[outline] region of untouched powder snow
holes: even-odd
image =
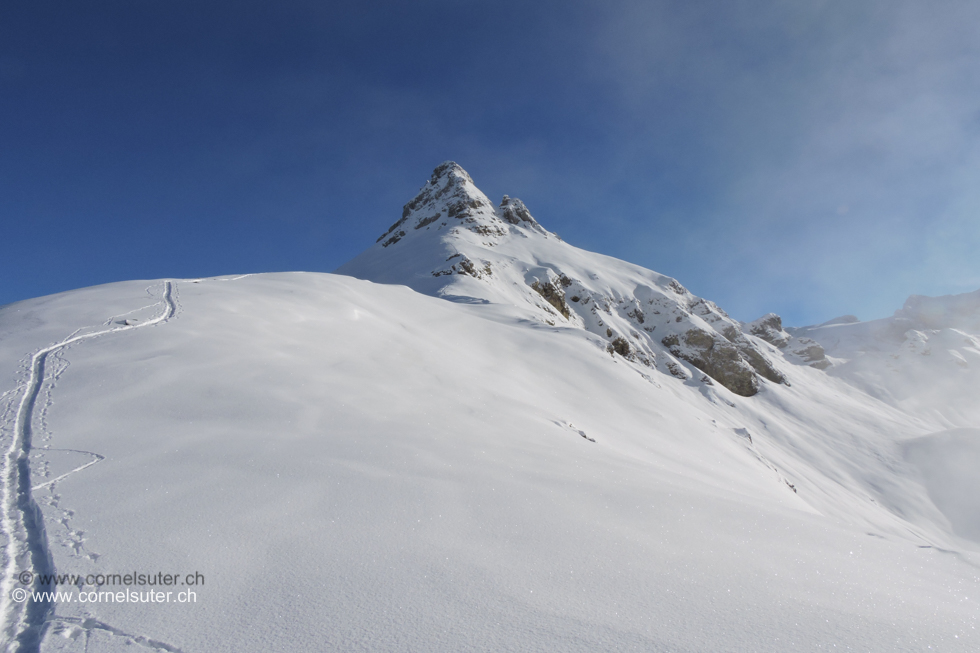
[[[180,579],[169,602],[78,601],[78,586],[71,600],[3,604],[4,640],[11,651],[724,651],[980,651],[980,563],[975,474],[979,436],[967,393],[929,397],[924,379],[949,372],[936,350],[960,352],[970,375],[977,365],[963,338],[976,338],[979,313],[969,300],[915,299],[895,318],[912,320],[909,329],[853,322],[788,330],[773,314],[744,325],[666,276],[567,245],[542,227],[518,199],[491,204],[460,167],[441,165],[397,224],[337,275],[296,273],[112,284],[0,307],[0,427],[4,456],[3,587],[45,589],[30,574],[168,574]],[[906,353],[918,342],[923,333],[933,356]],[[177,592],[190,590],[196,600],[177,602]]]

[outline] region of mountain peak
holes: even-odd
[[[401,219],[392,225],[378,240],[383,248],[393,245],[414,232],[432,226],[441,231],[443,227],[454,232],[456,227],[461,227],[484,237],[498,237],[507,235],[510,231],[507,224],[546,233],[534,219],[523,202],[505,195],[499,207],[495,207],[485,194],[477,188],[469,174],[455,161],[445,161],[434,169],[430,178],[422,187],[413,199],[404,205]]]
[[[415,198],[405,206],[403,217],[423,206],[431,200],[445,195],[469,199],[482,206],[481,200],[487,200],[486,196],[476,187],[471,176],[455,161],[445,161],[434,169],[430,179]],[[510,224],[521,226],[538,226],[537,222],[531,215],[525,204],[519,199],[504,195],[495,214]]]
[[[448,179],[452,183],[465,182],[474,183],[469,174],[455,161],[447,160],[435,168],[428,183],[436,186],[442,179]]]
[[[435,168],[429,180],[420,190],[416,196],[403,207],[403,221],[414,215],[441,213],[450,217],[470,216],[475,212],[487,212],[480,209],[489,209],[490,214],[494,213],[492,203],[475,185],[471,177],[463,168],[453,161],[446,161]],[[434,218],[425,224],[435,222]],[[412,226],[420,228],[417,224]]]
[[[493,304],[516,319],[581,330],[607,351],[636,365],[641,374],[653,369],[688,383],[711,384],[713,379],[736,394],[748,397],[758,392],[765,381],[786,384],[785,376],[769,361],[767,343],[753,341],[732,318],[711,302],[695,296],[673,279],[638,266],[573,247],[539,225],[522,201],[505,195],[496,207],[457,163],[448,160],[438,166],[414,198],[404,206],[401,219],[379,238],[376,244],[336,271],[376,282],[402,284],[428,295],[479,304]]]

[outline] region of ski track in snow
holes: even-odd
[[[55,588],[41,585],[38,576],[56,573],[41,511],[32,494],[34,490],[51,486],[63,479],[101,461],[104,457],[93,452],[64,450],[94,456],[93,460],[53,479],[33,487],[31,483],[30,457],[35,419],[43,434],[45,414],[50,403],[51,383],[66,370],[69,362],[60,356],[65,349],[81,341],[167,322],[178,313],[175,282],[165,280],[161,300],[147,306],[110,318],[96,331],[80,328],[58,343],[40,349],[31,356],[27,366],[28,377],[24,383],[0,396],[0,400],[20,395],[19,401],[9,402],[0,418],[0,422],[9,423],[13,412],[13,427],[10,443],[2,458],[0,524],[7,539],[3,551],[4,565],[0,582],[0,634],[7,643],[5,650],[12,653],[33,653],[39,651],[46,629],[50,624],[77,621],[86,634],[86,651],[89,633],[94,629],[127,638],[134,643],[154,649],[179,653],[179,649],[145,637],[125,633],[94,619],[77,620],[54,615],[54,601],[17,603],[11,596],[21,572],[32,572],[34,580],[24,588],[33,591],[47,591]],[[112,324],[119,318],[162,303],[164,310],[156,317],[134,324]],[[47,378],[47,402],[36,415],[36,408]],[[59,363],[54,373],[46,375],[50,357]]]
[[[30,488],[34,491],[50,486],[66,478],[103,460],[105,457],[100,454],[92,452],[70,449],[62,449],[46,448],[42,451],[59,451],[83,454],[93,456],[93,460],[53,479],[37,485]]]

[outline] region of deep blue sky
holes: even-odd
[[[980,289],[980,4],[974,1],[546,2],[237,2],[130,0],[92,3],[31,1],[0,3],[0,304],[115,280],[286,270],[330,271],[373,243],[442,160],[456,159],[494,201],[505,193],[522,198],[540,222],[573,244],[628,260],[671,275],[744,321],[775,310],[790,324],[815,323],[849,312],[866,319],[890,314],[911,293],[938,295]]]

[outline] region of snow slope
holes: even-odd
[[[3,585],[17,589],[23,571],[85,574],[163,573],[204,575],[193,603],[3,603],[3,636],[11,651],[486,651],[666,651],[978,651],[980,562],[970,503],[959,491],[974,478],[960,463],[976,453],[976,432],[862,388],[847,359],[819,328],[791,334],[779,325],[741,324],[663,275],[574,248],[543,229],[515,199],[491,206],[458,166],[440,167],[401,223],[341,271],[366,277],[300,273],[112,284],[0,307],[0,433],[4,457]],[[821,370],[796,351],[820,342],[832,364]],[[463,201],[452,220],[413,226]]]
[[[933,298],[913,295],[892,317],[866,322],[847,316],[819,326],[794,329],[796,336],[809,338],[821,344],[829,356],[838,359],[830,373],[844,379],[863,391],[935,424],[936,430],[952,428],[975,428],[980,422],[980,290],[971,293]]]

